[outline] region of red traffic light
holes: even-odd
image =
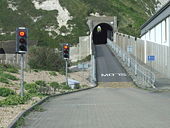
[[[64,45],[63,49],[64,48],[65,49],[69,49],[69,46],[68,45]]]
[[[19,34],[19,36],[23,37],[27,34],[23,31],[20,31]]]

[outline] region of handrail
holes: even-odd
[[[136,60],[130,55],[119,47],[117,44],[112,41],[108,39],[107,41],[107,45],[109,45],[111,49],[111,50],[115,55],[119,57],[122,63],[122,64],[126,65],[127,68],[128,66],[128,71],[131,75],[133,80],[137,81],[142,87],[150,87],[155,88],[154,84],[155,82],[155,74],[151,71],[146,68],[137,62],[137,60]]]

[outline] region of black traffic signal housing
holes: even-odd
[[[69,59],[69,51],[70,49],[69,44],[64,44],[63,47],[63,58],[65,59]]]
[[[27,52],[28,48],[28,29],[24,27],[20,27],[16,29],[16,52],[20,54],[25,54]]]

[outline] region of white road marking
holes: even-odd
[[[117,76],[122,77],[126,77],[128,75],[125,73],[105,73],[107,74],[102,73],[101,76],[102,77],[112,77]]]

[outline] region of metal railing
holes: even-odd
[[[113,53],[118,57],[120,62],[121,62],[122,66],[124,66],[127,71],[137,85],[143,88],[148,88],[150,87],[155,88],[154,84],[155,82],[155,74],[151,71],[139,64],[135,58],[134,58],[126,52],[120,48],[117,44],[112,41],[111,42],[108,38],[107,43],[107,44],[110,48]]]

